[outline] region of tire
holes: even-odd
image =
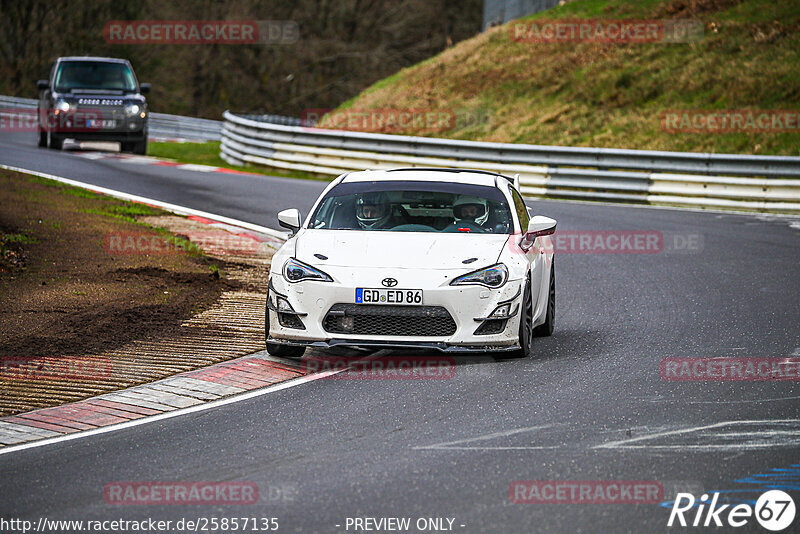
[[[56,135],[51,132],[47,132],[47,148],[55,150],[61,150],[63,146],[64,139]]]
[[[301,359],[305,351],[305,347],[299,346],[290,346],[267,342],[266,344],[267,351],[270,355],[278,357],[294,359]]]
[[[145,155],[147,150],[147,140],[145,139],[141,141],[131,142],[125,142],[121,143],[121,152],[127,152],[139,155]]]
[[[298,359],[302,357],[305,351],[305,347],[301,346],[292,346],[269,342],[270,319],[268,306],[269,298],[269,291],[267,294],[267,306],[265,310],[265,330],[266,350],[270,355],[278,357]]]
[[[134,154],[141,155],[146,155],[147,149],[147,140],[145,139],[139,142],[134,143],[132,151]]]
[[[555,267],[553,262],[551,270],[546,318],[545,323],[539,326],[534,329],[534,337],[546,337],[551,336],[554,330],[556,303],[556,290]]]
[[[42,148],[46,148],[47,146],[47,134],[43,129],[39,128],[38,133],[38,147]]]
[[[531,355],[531,349],[533,342],[533,308],[531,286],[530,276],[529,275],[524,289],[520,312],[519,340],[520,344],[520,348],[514,352],[508,353],[509,357],[514,358],[524,358]]]

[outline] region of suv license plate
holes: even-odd
[[[87,128],[116,128],[116,120],[110,119],[88,119],[87,122]]]

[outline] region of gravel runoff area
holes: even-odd
[[[153,381],[264,349],[264,299],[269,262],[277,244],[274,239],[206,220],[182,217],[14,172],[0,171],[0,340],[0,417],[63,404]]]

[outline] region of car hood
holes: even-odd
[[[441,270],[485,267],[496,262],[509,236],[505,234],[451,234],[429,233],[331,230],[306,230],[297,236],[295,255],[298,260],[317,266],[367,267],[420,268]],[[324,261],[316,255],[327,257]],[[476,259],[465,264],[464,260]]]
[[[110,104],[119,105],[118,102],[143,104],[147,101],[144,96],[138,93],[124,93],[120,91],[94,90],[86,89],[81,90],[75,90],[72,92],[52,92],[52,98],[62,98],[70,102],[77,102],[81,101],[100,106]]]

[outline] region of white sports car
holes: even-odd
[[[268,353],[278,356],[301,357],[306,347],[430,348],[446,352],[503,352],[518,356],[529,356],[534,336],[547,336],[553,332],[555,313],[555,277],[553,251],[549,236],[555,232],[556,220],[541,216],[531,217],[513,178],[491,172],[462,169],[414,169],[350,172],[335,179],[322,193],[304,224],[296,208],[279,212],[279,223],[294,233],[273,257],[267,296],[266,328]]]

